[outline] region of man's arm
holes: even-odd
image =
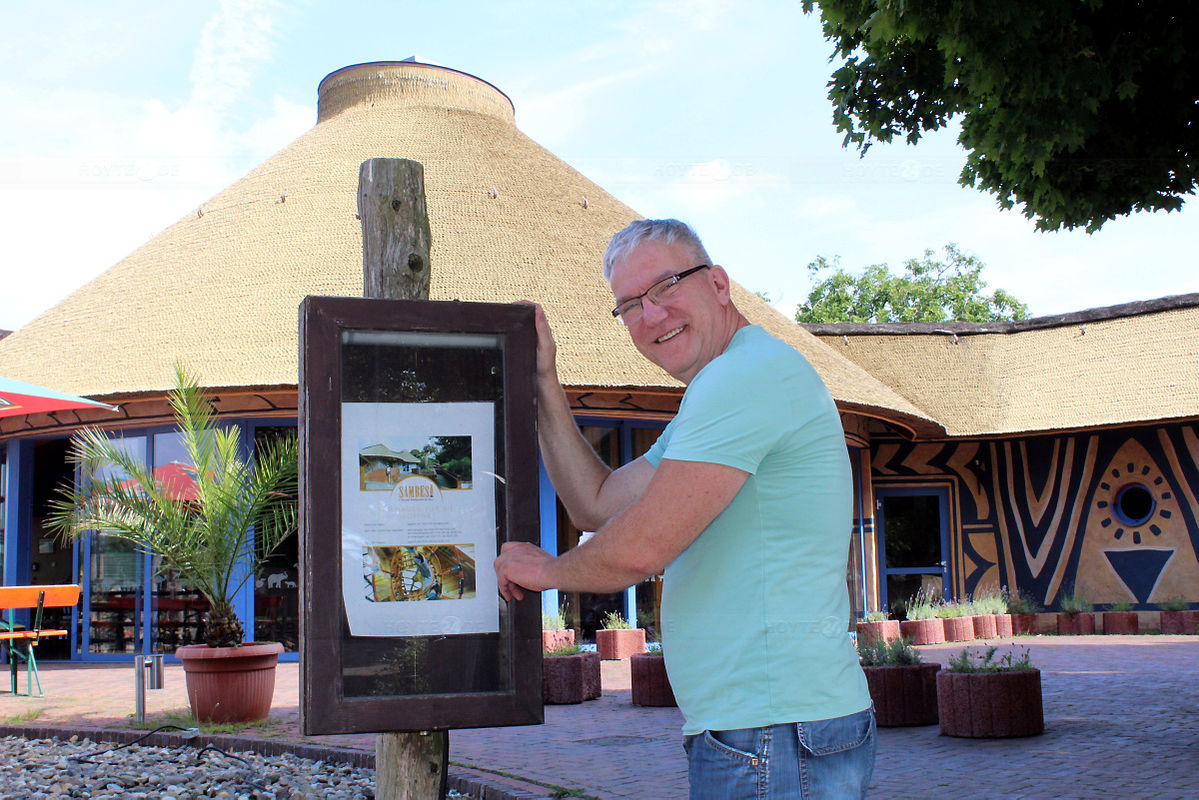
[[[581,434],[572,416],[567,398],[556,372],[556,346],[542,307],[534,306],[537,332],[538,435],[542,460],[558,495],[575,525],[584,530],[597,530],[641,496],[653,476],[654,468],[645,459],[638,459],[616,470],[604,463]]]
[[[656,574],[683,552],[730,503],[749,476],[747,472],[720,464],[663,459],[642,495],[584,543],[557,558],[527,542],[506,543],[495,563],[500,594],[506,599],[523,599],[523,589],[538,591],[550,588],[599,593],[618,591]]]

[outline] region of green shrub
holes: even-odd
[[[574,655],[583,652],[581,648],[578,645],[573,644],[569,645],[564,645],[551,651],[544,651],[544,655],[548,657]]]
[[[1091,613],[1094,609],[1093,604],[1080,592],[1075,591],[1062,597],[1059,602],[1059,606],[1062,612],[1069,613]]]
[[[1131,602],[1127,601],[1118,601],[1118,602],[1110,604],[1108,610],[1112,612],[1129,612],[1133,611],[1133,606]]]
[[[1042,610],[1041,606],[1034,600],[1032,596],[1022,591],[1018,591],[1015,593],[1005,593],[1006,606],[1008,613],[1017,614],[1028,614],[1037,613]]]
[[[884,610],[867,611],[864,618],[868,622],[878,622],[885,621],[889,618],[888,613]]]
[[[613,629],[629,629],[633,627],[626,618],[620,613],[615,610],[604,615],[601,625],[602,629],[612,630]]]
[[[868,643],[858,642],[858,651],[860,662],[863,666],[914,665],[922,663],[920,655],[912,646],[912,639],[904,637],[884,641],[874,640]]]
[[[1007,613],[1007,601],[1002,592],[998,590],[986,590],[975,593],[971,601],[973,613],[980,615],[994,615]]]
[[[1021,657],[1015,658],[1013,653],[1009,651],[998,659],[993,658],[998,648],[991,646],[980,656],[965,649],[950,659],[948,668],[950,672],[965,673],[989,673],[1013,671],[1024,671],[1032,669],[1029,653],[1026,649]]]
[[[553,614],[545,612],[542,613],[542,627],[543,631],[558,631],[565,630],[565,618],[561,610]]]
[[[1190,606],[1189,602],[1180,597],[1175,597],[1164,600],[1158,604],[1159,609],[1163,611],[1177,611],[1188,610]]]
[[[942,600],[931,591],[920,590],[916,595],[907,601],[906,606],[907,619],[914,620],[932,619],[937,617],[939,608],[942,604]]]
[[[973,613],[970,603],[965,601],[960,602],[956,601],[941,604],[937,609],[936,616],[943,618],[957,618],[969,616]]]

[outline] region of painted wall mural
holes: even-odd
[[[1098,605],[1126,601],[1142,609],[1173,597],[1199,603],[1199,430],[1190,424],[980,442],[914,443],[881,440],[873,445],[872,470],[875,485],[953,479],[958,487],[951,557],[954,591],[959,596],[999,586],[1022,590],[1051,610],[1065,594],[1078,592]]]

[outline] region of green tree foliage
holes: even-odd
[[[893,275],[887,264],[870,265],[860,276],[852,275],[839,266],[839,259],[828,260],[822,255],[808,265],[808,269],[819,281],[810,292],[807,301],[797,309],[796,321],[807,323],[836,322],[921,322],[966,321],[979,322],[1027,319],[1027,306],[1001,289],[990,295],[982,293],[988,284],[981,278],[982,262],[973,255],[963,254],[952,242],[944,248],[944,261],[934,260],[934,251],[925,250],[923,259],[907,259],[902,275]]]
[[[1192,42],[1199,25],[1199,4],[1189,0],[1148,0],[1133,3],[1098,0],[1004,0],[1000,3],[959,0],[915,3],[894,0],[804,0],[806,13],[819,6],[825,37],[835,45],[832,60],[841,60],[829,83],[835,125],[864,155],[872,140],[890,142],[898,134],[915,144],[924,132],[944,128],[952,117],[961,116],[959,143],[969,154],[958,182],[994,194],[1004,209],[1019,205],[1040,231],[1083,226],[1092,233],[1110,219],[1138,210],[1178,210],[1199,181],[1199,50]]]

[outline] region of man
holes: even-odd
[[[837,409],[819,377],[801,354],[747,321],[732,303],[728,274],[712,263],[694,231],[678,220],[640,220],[615,235],[604,257],[604,272],[632,341],[644,356],[687,385],[678,413],[648,453],[613,472],[602,462],[578,432],[556,372],[554,342],[541,308],[537,308],[539,433],[542,457],[558,494],[577,527],[597,532],[584,543],[557,558],[528,543],[506,543],[496,563],[500,592],[508,600],[548,588],[601,593],[621,590],[666,569],[662,601],[663,643],[671,684],[682,712],[692,800],[752,798],[845,798],[862,796],[870,778],[875,750],[874,719],[864,678],[846,631],[850,613],[845,579],[852,503],[850,468]]]

